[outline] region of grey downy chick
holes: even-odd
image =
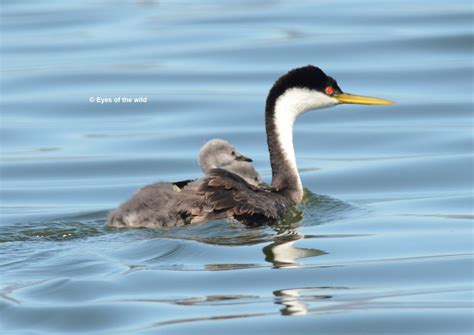
[[[214,139],[207,142],[200,150],[198,160],[200,167],[206,176],[210,170],[216,168],[221,168],[227,170],[236,174],[243,178],[246,182],[257,187],[262,184],[262,179],[254,167],[251,159],[238,152],[234,145],[233,145],[227,141],[220,139]]]
[[[189,198],[189,202],[192,203],[195,191],[202,182],[202,178],[194,181],[189,180],[173,183],[165,182],[161,182],[145,186],[137,191],[132,197],[122,204],[116,209],[110,212],[107,222],[108,226],[119,228],[129,227],[130,228],[147,227],[151,228],[181,226],[187,223],[179,212],[179,202]],[[222,168],[239,175],[248,183],[257,187],[261,182],[261,178],[251,163],[251,159],[240,154],[233,145],[224,140],[214,139],[205,144],[201,149],[199,155],[199,163],[205,175],[213,168]]]

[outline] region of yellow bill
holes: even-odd
[[[342,94],[338,94],[334,95],[334,99],[335,97],[340,103],[353,104],[375,105],[385,105],[394,104],[394,102],[392,101],[387,100],[373,97],[362,96],[349,94],[347,93],[340,93]]]

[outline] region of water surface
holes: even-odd
[[[79,333],[268,334],[383,334],[470,334],[473,330],[473,139],[472,135],[473,87],[473,10],[471,1],[410,1],[297,1],[103,1],[12,1],[1,4],[1,100],[0,327],[2,333],[21,334]],[[196,158],[199,149],[209,138],[226,138],[254,160],[265,180],[271,181],[263,118],[265,95],[275,79],[293,67],[314,63],[336,78],[344,91],[387,98],[399,102],[392,106],[340,106],[303,115],[295,127],[295,145],[303,185],[313,193],[302,207],[304,220],[288,226],[250,228],[222,221],[165,230],[117,230],[104,227],[107,212],[129,197],[139,187],[158,180],[177,180],[200,176]],[[147,98],[147,102],[98,103],[97,98]]]

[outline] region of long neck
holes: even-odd
[[[283,91],[277,82],[271,90],[267,98],[265,116],[266,122],[267,140],[270,156],[272,171],[272,186],[295,203],[301,203],[303,196],[303,189],[302,184],[297,167],[293,142],[293,126],[296,119],[299,115],[307,111],[336,105],[338,102],[335,98],[328,96],[318,91],[305,88],[295,87],[287,89]]]
[[[298,172],[293,142],[293,127],[296,117],[302,112],[292,98],[287,96],[282,96],[272,101],[269,96],[267,102],[265,115],[267,138],[267,142],[269,150],[272,172],[272,186],[278,190],[278,192],[289,198],[295,203],[301,203],[303,196],[303,186]]]

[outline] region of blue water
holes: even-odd
[[[470,334],[473,330],[473,134],[473,7],[471,1],[262,1],[105,1],[30,1],[4,1],[1,5],[1,120],[0,327],[2,334],[111,333],[170,334]],[[171,229],[116,230],[104,227],[107,212],[127,199],[139,187],[160,180],[177,180],[201,176],[196,157],[199,149],[209,138],[226,138],[252,159],[267,183],[271,176],[264,132],[263,111],[266,94],[275,79],[292,68],[309,64],[321,66],[347,92],[383,97],[398,102],[392,106],[340,106],[303,115],[295,125],[295,144],[303,185],[313,193],[302,207],[304,219],[290,226],[249,228],[223,221]],[[112,102],[121,98],[146,98],[147,102]],[[97,98],[112,99],[111,103],[97,104]]]

